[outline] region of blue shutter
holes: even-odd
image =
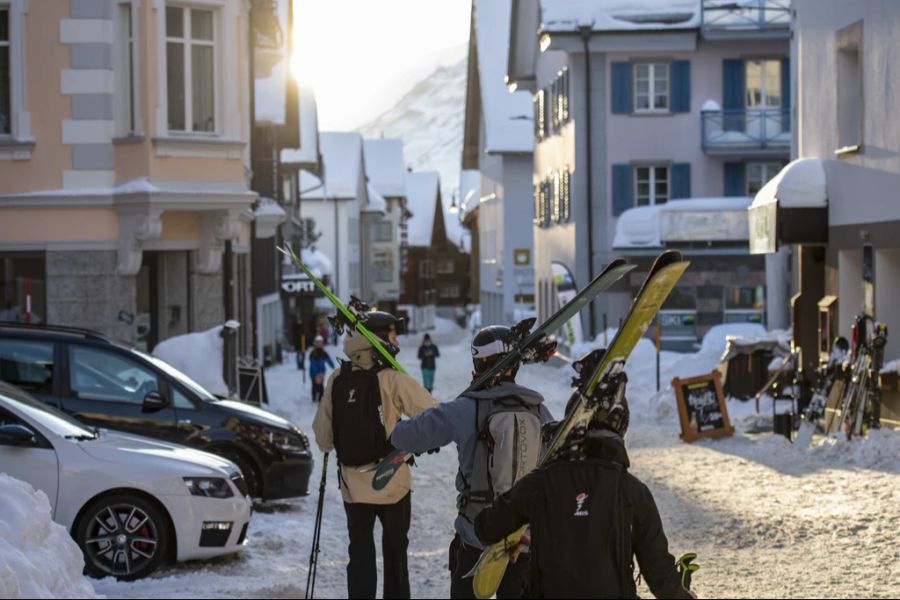
[[[783,131],[791,131],[791,116],[792,112],[791,95],[791,86],[790,63],[789,57],[782,58],[781,71],[782,103],[782,109],[783,113],[782,117],[783,121],[782,127]]]
[[[746,195],[746,171],[744,163],[724,163],[724,195],[730,197]]]
[[[671,63],[671,110],[673,113],[690,112],[690,61],[686,60],[676,60]]]
[[[682,199],[691,197],[691,163],[677,163],[672,165],[671,170],[671,178],[670,199]]]
[[[611,65],[611,96],[612,112],[618,114],[628,114],[632,112],[632,82],[631,63],[627,62],[613,62]]]
[[[626,164],[612,165],[612,192],[613,200],[612,207],[614,216],[619,216],[626,210],[634,206],[633,182],[633,170],[631,166]]]
[[[744,131],[745,90],[745,62],[741,59],[724,59],[723,64],[723,108],[725,112],[723,127],[725,131]]]

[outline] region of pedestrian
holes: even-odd
[[[314,340],[313,348],[310,352],[309,361],[309,375],[312,382],[312,402],[316,403],[320,401],[325,391],[324,385],[326,369],[326,364],[334,370],[335,366],[330,356],[324,349],[324,342],[322,336],[317,336]]]
[[[658,510],[649,489],[628,471],[629,461],[624,441],[628,423],[628,407],[624,395],[625,378],[623,373],[616,384],[607,388],[613,407],[592,420],[588,426],[573,430],[554,460],[532,471],[478,515],[475,521],[475,533],[486,545],[498,542],[527,523],[531,533],[510,553],[514,559],[530,542],[531,568],[527,595],[536,598],[637,598],[633,558],[637,557],[641,575],[656,598],[694,598],[692,593],[684,589],[665,535]]]
[[[553,420],[539,393],[514,383],[518,367],[517,362],[486,387],[441,404],[397,425],[391,437],[394,447],[407,452],[420,453],[455,442],[457,447],[459,469],[456,479],[458,516],[455,521],[455,535],[450,545],[451,598],[474,598],[471,578],[465,577],[475,564],[485,546],[475,534],[474,521],[478,514],[493,501],[495,496],[509,489],[515,481],[537,465],[541,448],[541,424]],[[474,365],[473,379],[490,368],[513,350],[510,327],[490,326],[481,330],[474,336],[471,347]],[[507,570],[497,594],[498,598],[521,598],[528,566],[524,560]]]
[[[418,357],[421,362],[421,368],[423,380],[423,386],[427,389],[430,394],[433,390],[436,365],[436,358],[441,355],[437,346],[433,344],[429,334],[425,332],[422,344],[418,350]]]
[[[411,472],[405,464],[382,490],[373,490],[374,467],[391,449],[389,438],[401,415],[412,417],[433,406],[436,402],[414,378],[391,368],[367,339],[359,334],[350,332],[345,336],[343,350],[349,358],[330,377],[313,423],[313,429],[318,446],[324,452],[337,451],[339,483],[343,498],[349,536],[349,563],[347,567],[348,598],[375,598],[377,581],[374,529],[376,517],[382,525],[382,549],[384,569],[383,594],[384,598],[411,598],[407,561],[408,535],[411,516]],[[393,355],[399,350],[396,332],[400,321],[388,313],[375,311],[368,314],[366,326]]]

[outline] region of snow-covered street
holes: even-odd
[[[656,395],[652,347],[642,342],[629,364],[632,425],[628,439],[634,473],[645,481],[656,497],[674,554],[695,550],[703,569],[695,576],[695,588],[702,597],[781,597],[850,596],[895,597],[900,591],[900,553],[895,540],[900,514],[900,433],[884,430],[861,442],[818,445],[804,452],[771,433],[752,434],[745,431],[757,423],[752,403],[728,402],[737,433],[733,438],[689,444],[681,443],[672,390]],[[240,557],[176,566],[137,583],[94,582],[98,593],[113,597],[303,597],[320,472],[318,466],[311,482],[312,495],[300,500],[259,505],[251,525],[250,544]],[[455,512],[453,481],[456,467],[455,448],[447,447],[440,454],[424,456],[414,474],[413,521],[410,533],[410,574],[415,597],[448,597],[447,551]],[[323,597],[345,597],[346,523],[332,468],[328,480],[316,594]],[[267,372],[272,408],[309,430],[314,413],[307,387],[289,361]],[[465,385],[470,366],[467,332],[447,328],[435,338],[443,353],[437,369],[436,396],[445,401]],[[528,365],[520,371],[519,381],[543,392],[554,415],[560,415],[568,394],[570,369]],[[710,371],[717,358],[711,348],[693,355],[663,354],[663,382],[675,375],[694,375]],[[414,350],[419,338],[407,338],[400,359],[409,372],[419,376]]]

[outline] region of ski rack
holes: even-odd
[[[371,308],[368,304],[362,301],[355,296],[351,296],[351,298],[347,305],[351,312],[355,315],[359,322],[364,324],[367,319],[367,314]],[[334,315],[326,318],[331,325],[339,334],[343,334],[347,330],[352,329],[352,325],[346,317],[339,311]]]

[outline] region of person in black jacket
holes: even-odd
[[[429,334],[425,333],[422,344],[418,350],[418,357],[421,362],[421,367],[423,378],[423,385],[430,394],[433,391],[436,366],[436,358],[441,356],[437,346],[433,344]]]
[[[637,598],[633,559],[636,555],[641,574],[656,598],[688,598],[696,596],[684,589],[665,535],[659,513],[649,488],[627,471],[630,465],[623,438],[628,422],[627,404],[621,392],[619,402],[607,413],[594,419],[587,428],[573,430],[556,459],[526,475],[506,493],[495,500],[493,506],[481,512],[475,522],[475,532],[485,544],[496,543],[525,524],[530,524],[530,539],[526,536],[512,554],[516,556],[528,542],[531,548],[530,598]]]

